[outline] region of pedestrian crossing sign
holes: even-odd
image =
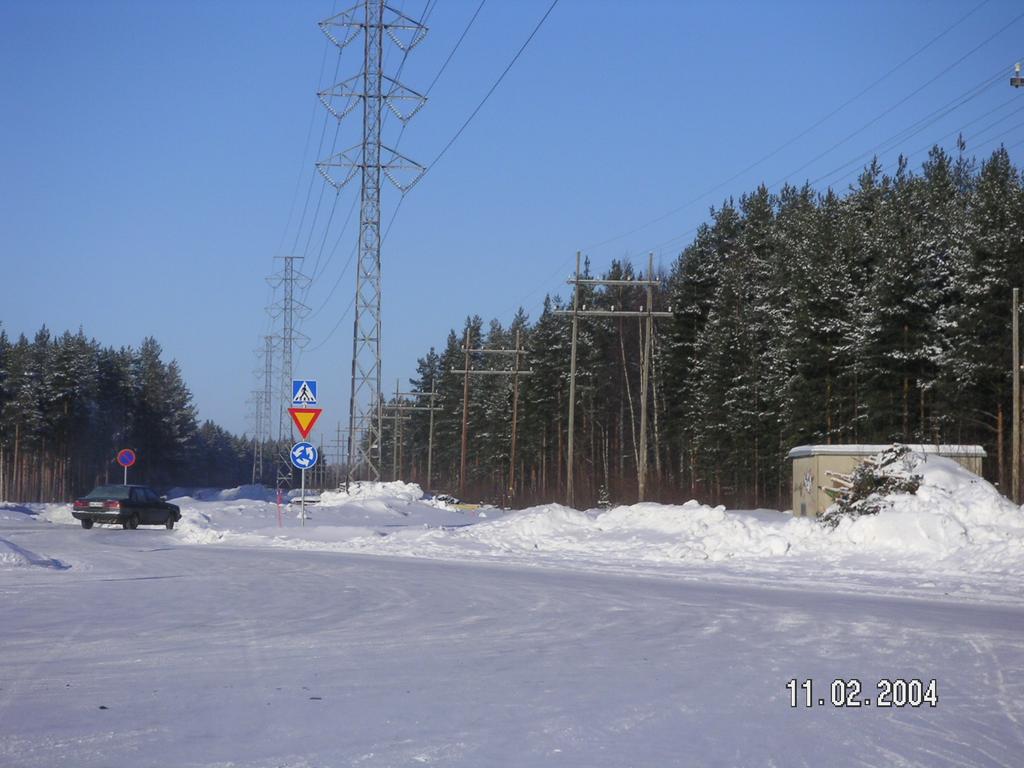
[[[308,406],[317,404],[317,380],[306,380],[292,379],[292,385],[293,397],[292,404],[296,406]]]

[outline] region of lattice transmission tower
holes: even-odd
[[[422,41],[428,28],[387,5],[383,0],[365,0],[345,11],[318,23],[321,30],[341,51],[361,37],[363,42],[363,71],[318,93],[319,100],[339,122],[362,105],[362,141],[316,164],[322,177],[338,191],[359,174],[361,178],[361,195],[351,377],[348,478],[357,473],[370,480],[380,480],[383,412],[381,393],[381,174],[404,195],[427,169],[381,142],[385,106],[404,124],[425,104],[427,98],[383,73],[383,62],[386,40],[396,46],[404,56]]]
[[[252,481],[255,485],[263,480],[264,453],[267,447],[267,443],[272,440],[272,430],[273,350],[274,337],[267,334],[264,338],[264,347],[257,352],[261,367],[255,372],[262,377],[262,388],[253,391],[253,398],[255,405],[255,426],[256,424]]]
[[[278,490],[291,485],[292,467],[289,456],[289,449],[294,437],[292,422],[287,412],[288,405],[291,401],[291,382],[293,371],[293,352],[295,346],[304,346],[309,338],[296,328],[296,321],[306,316],[310,309],[295,297],[295,290],[308,286],[309,278],[296,270],[295,262],[303,260],[302,256],[275,257],[283,261],[282,270],[266,280],[276,289],[281,288],[281,299],[268,308],[272,318],[281,320],[280,336],[268,337],[268,351],[274,339],[279,342],[281,358],[278,418],[278,449],[275,456],[276,474],[276,486]]]

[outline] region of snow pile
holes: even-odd
[[[273,501],[276,497],[276,490],[262,485],[247,484],[232,489],[202,488],[187,488],[177,487],[170,490],[167,494],[169,499],[186,497],[204,501],[231,501],[241,499],[264,501]]]
[[[881,500],[879,514],[841,521],[834,532],[835,539],[865,548],[886,552],[915,553],[941,558],[966,555],[976,568],[996,568],[1008,563],[1020,564],[1024,557],[1024,511],[1005,498],[987,481],[971,473],[949,458],[912,453],[908,457],[908,470],[922,478],[916,494],[895,494]]]
[[[470,522],[466,515],[452,510],[441,509],[417,500],[422,493],[416,484],[397,483],[353,483],[351,495],[342,491],[321,493],[319,504],[306,504],[304,522],[298,503],[278,505],[273,502],[240,498],[233,501],[205,501],[187,496],[171,500],[181,508],[182,518],[176,527],[177,538],[187,543],[277,546],[305,549],[348,549],[342,544],[355,539],[373,540],[402,529],[419,531],[446,526],[463,526]]]
[[[423,496],[423,491],[419,485],[400,481],[388,482],[372,482],[356,481],[351,483],[348,491],[342,488],[336,491],[325,491],[319,495],[322,504],[331,505],[345,504],[353,501],[378,500],[385,500],[389,504],[393,505],[397,502],[408,502],[420,500]]]
[[[451,531],[430,533],[434,544],[442,534],[455,541],[504,552],[532,552],[576,557],[653,562],[688,560],[722,560],[734,557],[767,557],[785,554],[792,544],[784,532],[787,525],[800,530],[799,539],[811,535],[816,524],[806,520],[793,520],[780,514],[771,522],[740,513],[728,513],[723,506],[713,507],[690,501],[681,506],[647,503],[583,512],[555,504],[541,506],[510,514],[503,518]]]
[[[880,512],[855,519],[845,518],[832,528],[810,518],[794,518],[784,514],[731,512],[691,501],[680,506],[647,503],[583,512],[555,504],[539,506],[458,529],[409,532],[382,540],[356,542],[362,549],[414,555],[453,557],[485,553],[595,561],[670,562],[690,561],[763,560],[782,557],[809,558],[834,563],[856,558],[928,568],[940,565],[947,570],[1024,573],[1024,512],[1001,496],[994,487],[947,458],[914,454],[907,457],[907,468],[921,479],[916,494],[900,493],[874,499]]]
[[[779,526],[767,524],[743,515],[726,513],[724,506],[712,507],[691,501],[681,506],[646,503],[616,507],[607,511],[582,512],[556,504],[535,507],[450,533],[453,537],[508,552],[531,551],[652,561],[667,560],[719,560],[740,555],[756,557],[785,554],[790,544],[777,533]],[[778,515],[780,524],[788,518]]]
[[[80,525],[80,522],[72,516],[72,508],[71,504],[51,503],[30,505],[36,509],[37,519],[51,523],[58,524],[65,524]]]

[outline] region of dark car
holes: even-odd
[[[104,485],[96,488],[87,495],[74,501],[72,515],[81,522],[83,528],[90,529],[94,523],[110,523],[119,524],[125,529],[133,529],[141,525],[163,525],[170,530],[181,517],[179,506],[167,502],[148,486],[138,485]]]

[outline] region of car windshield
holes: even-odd
[[[110,499],[125,500],[129,499],[130,487],[122,485],[107,485],[98,487],[93,490],[84,498],[89,499]]]

